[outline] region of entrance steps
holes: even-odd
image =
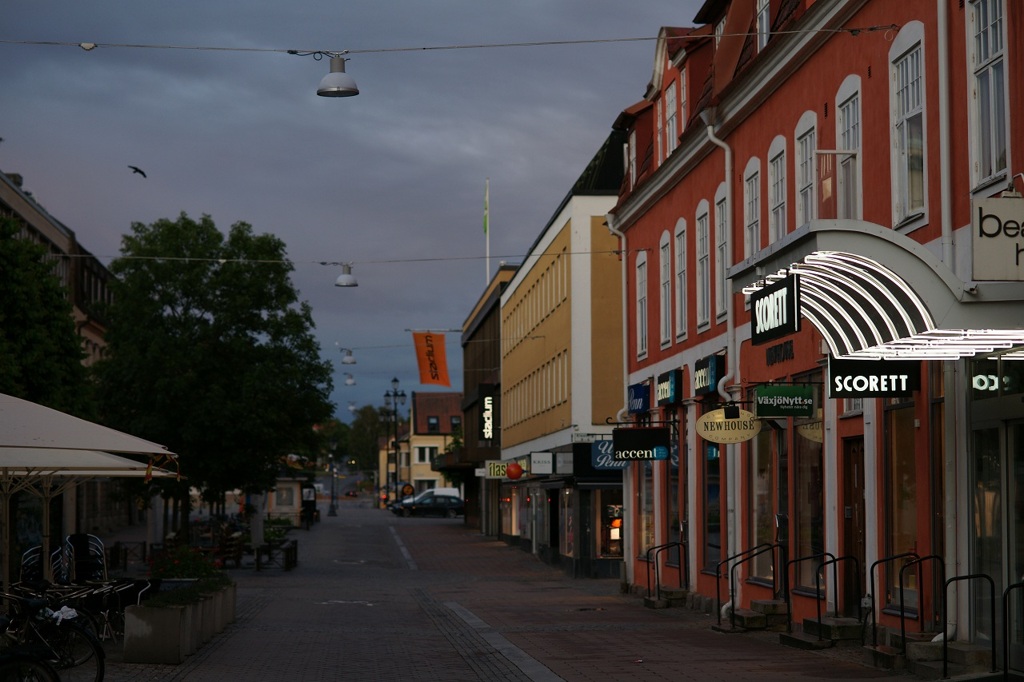
[[[887,629],[879,626],[878,645],[869,644],[864,647],[866,658],[865,663],[873,667],[900,672],[908,672],[922,679],[930,680],[943,678],[942,642],[931,642],[937,633],[907,633],[905,651],[900,630]],[[975,644],[952,640],[947,647],[948,655],[947,674],[950,679],[985,679],[992,673],[991,648],[988,644]]]
[[[821,649],[839,646],[860,646],[862,642],[862,625],[857,619],[840,617],[824,616],[820,623],[815,619],[805,619],[799,631],[781,633],[779,642],[787,646],[804,649]]]
[[[688,590],[677,587],[671,588],[665,587],[661,587],[658,591],[656,596],[648,597],[644,597],[644,606],[648,608],[659,609],[681,607],[697,608],[693,605],[693,599],[695,595]]]

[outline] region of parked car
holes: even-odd
[[[436,495],[446,495],[459,498],[459,489],[448,487],[435,487],[420,492],[413,496],[407,496],[401,499],[388,504],[387,508],[397,515],[403,515],[403,506],[427,501]]]
[[[465,515],[465,505],[462,499],[453,495],[441,494],[435,494],[415,500],[398,504],[392,511],[399,515],[408,517],[413,516],[435,516],[449,518]]]

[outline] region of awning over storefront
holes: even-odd
[[[1012,359],[1024,359],[1024,282],[963,282],[925,246],[893,230],[862,221],[826,220],[808,224],[728,270],[735,289],[749,295],[789,274],[799,278],[801,315],[820,331],[834,357],[940,360],[996,353]]]

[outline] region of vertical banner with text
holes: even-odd
[[[421,384],[429,384],[445,386],[450,386],[446,357],[444,335],[430,332],[413,332],[414,341],[416,352]]]

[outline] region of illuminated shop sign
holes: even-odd
[[[767,385],[755,387],[755,406],[757,417],[762,418],[808,417],[814,416],[813,401],[813,389],[810,385],[796,386],[777,386]]]
[[[628,412],[632,414],[645,413],[650,411],[650,385],[646,382],[629,385],[628,391]]]
[[[705,395],[716,391],[718,382],[725,372],[725,357],[720,355],[712,355],[699,359],[694,363],[693,382],[693,391],[695,395]]]
[[[666,427],[633,427],[613,429],[613,459],[621,461],[652,460],[664,460],[669,458],[670,429]]]
[[[972,221],[973,280],[1024,281],[1024,198],[1001,197],[976,200],[973,208]]]
[[[915,361],[838,359],[830,356],[828,372],[829,398],[887,397],[907,397],[920,388],[920,361]]]
[[[790,275],[761,289],[751,295],[751,342],[756,345],[799,331],[800,326],[798,277]]]
[[[665,373],[658,375],[656,383],[656,398],[658,406],[673,404],[678,404],[682,399],[682,372],[679,368]]]

